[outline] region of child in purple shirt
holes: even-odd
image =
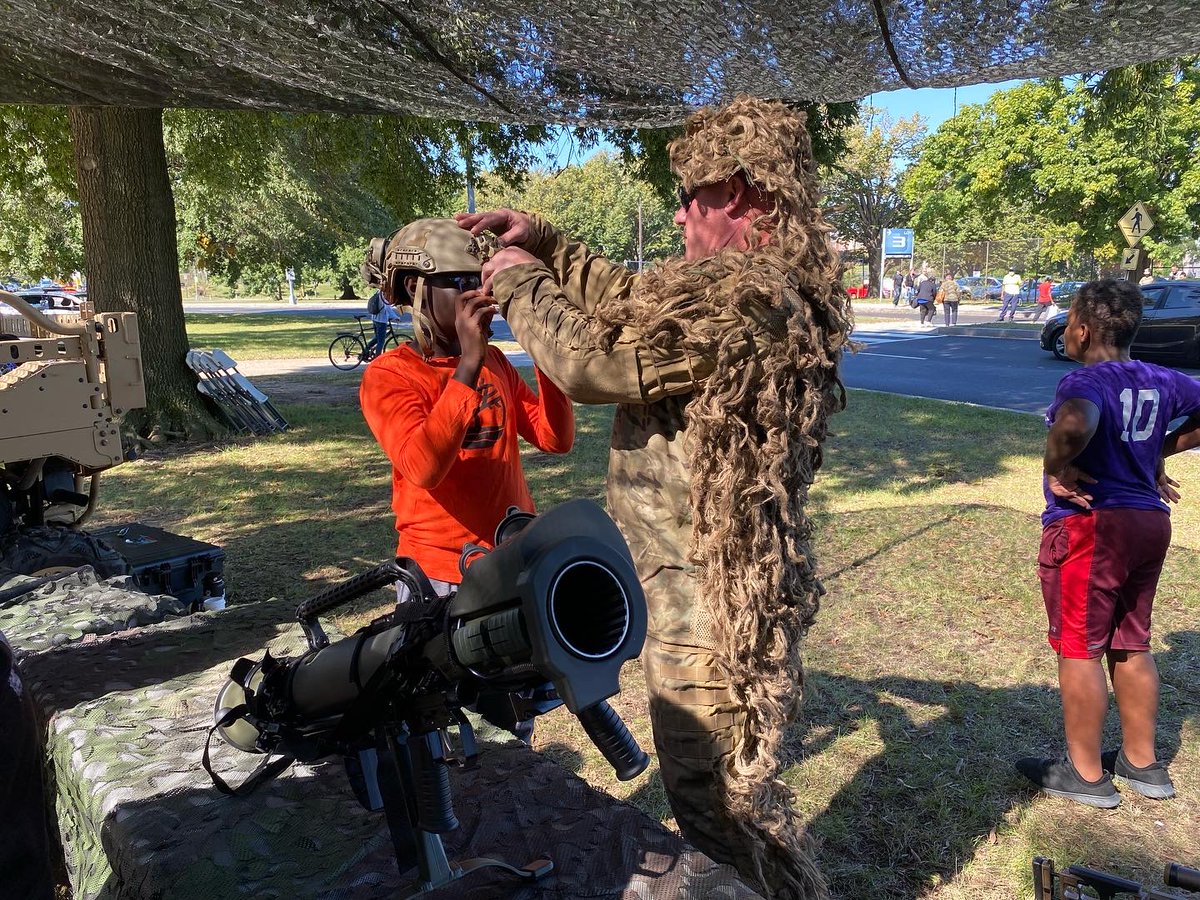
[[[1172,370],[1131,360],[1128,351],[1141,320],[1143,297],[1133,283],[1108,279],[1085,284],[1070,308],[1065,338],[1067,354],[1085,367],[1062,378],[1046,417],[1049,430],[1044,458],[1044,492],[1047,500],[1038,568],[1049,621],[1048,640],[1058,655],[1067,755],[1061,759],[1026,758],[1016,768],[1047,793],[1110,809],[1121,802],[1109,771],[1140,795],[1162,800],[1175,794],[1168,772],[1156,756],[1155,735],[1159,688],[1157,668],[1149,649],[1151,607],[1170,538],[1169,501],[1178,501],[1177,484],[1165,474],[1164,457],[1200,445],[1200,382]],[[1119,752],[1101,757],[1101,735],[1109,697],[1101,656],[1106,656],[1120,715],[1123,743]],[[1187,422],[1168,435],[1168,424],[1184,416]]]

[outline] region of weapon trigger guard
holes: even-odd
[[[462,756],[456,759],[456,764],[465,770],[473,769],[477,765],[478,751],[473,729],[470,722],[461,709],[456,707],[453,711],[453,715],[459,727],[459,736],[462,747]]]

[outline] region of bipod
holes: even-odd
[[[417,865],[417,879],[400,897],[413,898],[486,868],[498,868],[527,883],[535,882],[554,870],[550,859],[536,859],[519,868],[498,859],[482,857],[450,863],[440,836],[460,827],[452,807],[442,730],[435,730],[413,735],[406,726],[380,726],[373,731],[374,746],[359,750],[355,757],[345,757],[351,782],[362,805],[372,811],[384,810],[399,871],[403,875]],[[463,719],[461,725],[465,730],[464,739],[473,743],[470,727]]]

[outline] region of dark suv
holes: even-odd
[[[1159,280],[1140,286],[1144,296],[1143,319],[1131,348],[1131,355],[1136,358],[1159,359],[1165,362],[1189,365],[1200,365],[1200,279]],[[1045,322],[1040,339],[1042,348],[1053,353],[1059,359],[1066,359],[1063,337],[1066,326],[1067,314],[1065,309]]]

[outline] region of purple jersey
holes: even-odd
[[[1097,429],[1087,446],[1072,463],[1097,481],[1082,487],[1093,497],[1092,508],[1169,509],[1156,490],[1156,472],[1169,422],[1200,412],[1200,382],[1173,370],[1137,361],[1110,361],[1084,367],[1065,376],[1058,385],[1055,398],[1046,415],[1047,426],[1052,424],[1060,406],[1068,399],[1085,399],[1095,404],[1101,412]],[[1043,488],[1047,505],[1042,517],[1043,525],[1084,510],[1050,492],[1043,477]]]

